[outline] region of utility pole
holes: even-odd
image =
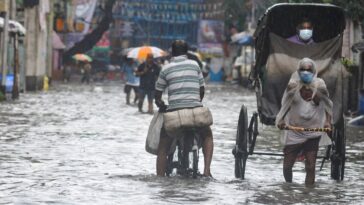
[[[251,26],[252,28],[255,24],[255,8],[256,8],[255,4],[255,0],[252,0],[252,9],[251,14],[252,12],[251,21]]]
[[[14,100],[19,98],[19,85],[18,87],[19,81],[19,74],[18,76],[19,70],[19,55],[18,48],[19,50],[18,43],[18,35],[16,32],[13,37],[14,45],[14,75],[13,73],[14,77],[12,93],[12,99]]]
[[[53,6],[53,1],[49,1],[50,3],[50,7],[49,11],[50,11],[47,15],[47,27],[48,31],[47,42],[47,51],[46,74],[48,77],[48,78],[52,79],[53,60],[53,48],[52,44],[53,34],[53,28],[54,22],[53,24],[54,15]]]
[[[13,47],[14,49],[13,54],[14,54],[13,58],[14,63],[13,64],[13,80],[12,99],[14,100],[19,98],[19,55],[18,48],[19,50],[18,43],[18,35],[20,35],[16,32],[15,32],[11,34],[11,35],[13,42]],[[12,20],[16,20],[16,0],[11,0],[10,9],[10,15],[9,15]]]
[[[1,52],[0,56],[1,60],[1,64],[0,65],[2,69],[2,78],[1,87],[1,89],[5,95],[6,87],[7,67],[8,66],[7,61],[7,55],[8,35],[8,31],[9,11],[9,0],[2,0],[0,1],[1,9],[0,9],[4,14],[4,21],[3,32],[1,42]]]
[[[10,0],[9,16],[10,20],[16,20],[16,0]]]

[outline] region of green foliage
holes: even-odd
[[[16,0],[16,4],[19,5],[21,5],[22,7],[23,3],[23,0]]]
[[[239,31],[244,30],[244,28],[247,10],[246,5],[245,7],[246,0],[226,0],[224,1],[223,2],[223,7],[225,11],[225,24],[226,26],[235,25],[238,29]]]
[[[346,67],[349,67],[354,65],[354,62],[348,58],[345,58],[345,57],[341,59],[341,63]]]
[[[354,20],[362,22],[364,21],[364,1],[360,0],[331,0],[332,2],[330,3],[337,5],[341,7],[345,10],[347,16]]]
[[[339,7],[343,8],[347,16],[356,21],[364,22],[364,1],[362,0],[289,0],[288,2],[291,3],[328,3],[339,6]],[[276,1],[279,2],[286,2],[288,1]]]
[[[266,9],[275,4],[282,3],[319,3],[330,4],[335,5],[341,7],[344,11],[346,16],[351,19],[355,22],[361,24],[364,28],[364,0],[224,0],[225,18],[225,24],[230,25],[232,24],[237,25],[238,21],[238,29],[241,30],[244,28],[245,18],[250,12],[252,2],[255,1],[256,4],[255,13],[256,18],[259,18],[265,13]]]
[[[342,66],[343,64],[344,66],[348,72],[353,73],[354,69],[358,67],[358,65],[356,65],[353,61],[348,58],[345,57],[341,59]]]

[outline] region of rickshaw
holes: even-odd
[[[331,178],[338,180],[343,180],[345,167],[345,147],[346,143],[345,128],[345,123],[343,113],[343,100],[345,70],[341,63],[341,50],[343,39],[343,32],[345,28],[345,20],[344,11],[339,7],[330,4],[296,3],[284,3],[274,5],[267,9],[265,13],[258,22],[257,28],[254,34],[256,53],[255,58],[256,62],[250,74],[251,83],[256,93],[257,105],[257,110],[253,113],[249,122],[246,105],[242,105],[239,115],[235,146],[232,151],[235,158],[235,177],[245,179],[246,161],[250,155],[261,155],[284,156],[280,153],[258,152],[254,150],[259,133],[258,126],[258,118],[262,124],[269,125],[275,125],[275,118],[280,109],[282,96],[292,73],[296,71],[298,60],[308,57],[318,62],[318,76],[324,80],[327,86],[331,99],[334,103],[333,126],[330,138],[333,144],[327,146],[324,156],[317,156],[322,159],[321,170],[326,159],[331,161]],[[308,18],[314,24],[313,35],[314,44],[306,45],[294,45],[286,39],[296,34],[296,27],[303,18]],[[296,52],[298,48],[301,52]]]

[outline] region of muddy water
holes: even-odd
[[[234,160],[231,150],[234,145],[237,122],[240,107],[244,102],[248,107],[249,115],[256,110],[256,102],[254,94],[241,88],[219,85],[210,85],[206,95],[205,104],[211,108],[214,118],[213,130],[215,146],[212,167],[213,179],[200,179],[194,180],[177,177],[161,178],[155,176],[155,157],[144,151],[146,133],[152,116],[138,113],[136,106],[126,106],[122,86],[116,83],[90,86],[70,85],[58,85],[46,93],[24,93],[19,101],[0,104],[0,204],[249,204],[342,203],[359,204],[364,202],[364,138],[349,138],[347,145],[347,160],[345,181],[337,182],[330,179],[330,164],[326,163],[323,170],[317,172],[316,188],[307,188],[303,185],[305,176],[303,163],[296,163],[294,170],[294,184],[285,184],[282,174],[282,158],[269,156],[250,156],[247,162],[246,180],[238,180],[234,178]],[[260,133],[256,147],[256,151],[270,151],[280,153],[282,148],[279,142],[279,133],[277,129],[259,124]]]

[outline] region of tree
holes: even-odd
[[[340,7],[344,9],[346,16],[350,18],[354,21],[356,21],[364,23],[364,1],[360,0],[289,0],[287,1],[276,1],[279,2],[300,3],[328,3],[339,6]]]
[[[70,60],[72,56],[78,53],[84,53],[93,48],[93,47],[101,38],[104,32],[108,30],[113,20],[113,16],[112,12],[113,6],[116,1],[117,0],[107,0],[104,7],[104,15],[102,19],[99,23],[97,27],[90,33],[86,35],[85,36],[82,40],[66,51],[63,55],[63,60],[66,62]]]
[[[224,1],[223,2],[223,7],[225,11],[225,25],[229,27],[232,26],[238,27],[236,28],[239,30],[244,30],[246,15],[246,13],[247,9],[245,3],[247,2],[244,0],[226,0]]]
[[[364,1],[360,0],[324,0],[324,2],[331,3],[341,7],[345,10],[346,15],[352,19],[352,20],[364,23]]]

